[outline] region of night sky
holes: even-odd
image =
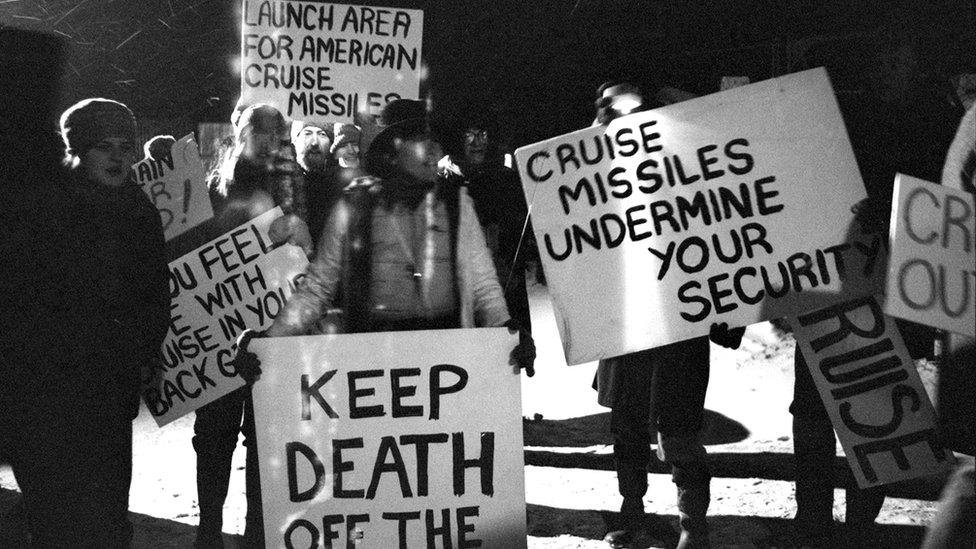
[[[471,104],[490,104],[499,119],[501,133],[513,147],[570,131],[589,124],[595,88],[609,78],[630,78],[649,90],[668,85],[700,94],[716,92],[722,75],[746,75],[754,81],[826,64],[838,93],[855,93],[863,86],[862,77],[887,29],[898,28],[918,39],[928,72],[941,75],[976,71],[976,11],[973,0],[918,2],[873,1],[853,3],[839,0],[677,1],[634,2],[586,0],[487,1],[453,0],[438,2],[357,2],[361,4],[423,9],[425,15],[423,55],[431,73],[426,85],[441,111],[458,111]],[[142,123],[177,136],[192,130],[199,121],[227,121],[240,89],[235,63],[239,50],[239,2],[227,0],[0,0],[0,24],[62,34],[69,47],[59,106],[63,108],[86,96],[106,96],[128,103]]]

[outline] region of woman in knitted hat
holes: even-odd
[[[335,139],[331,147],[330,152],[335,158],[340,168],[351,169],[359,168],[361,163],[360,152],[361,131],[356,125],[339,123],[335,127]]]
[[[129,547],[133,531],[127,516],[132,460],[132,421],[137,413],[141,380],[155,359],[169,325],[168,273],[160,217],[145,194],[125,178],[135,157],[135,118],[123,104],[105,99],[88,99],[72,106],[60,117],[68,170],[57,181],[57,193],[42,204],[32,222],[42,236],[31,252],[37,265],[23,265],[37,276],[32,282],[30,301],[17,311],[20,321],[32,327],[18,342],[19,350],[0,348],[5,365],[25,372],[17,382],[24,396],[17,405],[3,408],[2,414],[16,417],[19,429],[13,436],[13,467],[22,491],[33,547]]]
[[[106,186],[120,187],[125,181],[131,166],[137,161],[138,150],[135,143],[136,135],[136,122],[133,113],[123,104],[109,99],[91,98],[79,102],[66,110],[61,117],[61,132],[66,148],[66,163],[71,169],[79,171],[86,180]]]

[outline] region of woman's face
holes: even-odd
[[[241,133],[240,155],[252,160],[265,160],[277,154],[282,145],[282,141],[280,135],[275,132],[264,131],[253,128],[247,128]]]
[[[340,166],[346,168],[355,168],[360,166],[360,152],[359,145],[355,143],[347,143],[336,149],[335,156]]]
[[[96,143],[80,156],[80,166],[84,171],[86,177],[102,185],[116,187],[123,185],[131,167],[137,160],[137,152],[135,144],[132,140],[125,138],[108,137]]]
[[[438,172],[438,162],[444,155],[441,145],[436,141],[427,136],[411,136],[405,139],[396,139],[394,143],[395,155],[393,160],[398,169],[423,182],[431,182],[435,180]]]

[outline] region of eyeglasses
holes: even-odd
[[[488,137],[488,132],[485,130],[478,130],[476,131],[466,131],[464,134],[464,141],[467,143],[473,143],[477,138],[483,141],[487,141]]]

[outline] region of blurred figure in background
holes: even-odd
[[[205,241],[212,239],[277,206],[285,213],[270,226],[269,237],[275,243],[286,242],[300,246],[309,254],[313,250],[307,223],[309,210],[301,168],[294,158],[294,150],[289,140],[289,128],[280,112],[268,105],[260,104],[244,108],[236,121],[234,150],[226,157],[230,165],[221,166],[217,192],[221,199],[214,207],[215,217]],[[232,459],[240,432],[244,434],[247,507],[243,547],[263,547],[264,540],[256,443],[249,387],[243,387],[197,410],[194,426],[193,446],[197,454],[197,484],[200,518],[195,548],[222,548],[223,507],[229,484]],[[194,248],[180,250],[184,253]]]
[[[146,142],[143,147],[144,154],[145,158],[160,160],[171,156],[171,150],[176,141],[175,137],[171,135],[157,135]]]
[[[334,138],[331,124],[320,124],[303,121],[293,121],[291,128],[291,139],[296,151],[296,159],[301,168],[305,180],[308,203],[308,220],[310,234],[313,242],[317,242],[330,210],[341,193],[341,187],[337,189],[333,179],[333,172],[335,168],[335,160],[330,150],[334,142]]]
[[[878,42],[863,71],[862,94],[840,97],[840,105],[868,197],[853,207],[859,231],[885,240],[888,231],[895,174],[902,173],[930,181],[938,181],[944,156],[959,118],[958,106],[945,94],[950,89],[937,85],[925,71],[920,45],[907,24],[893,15],[889,23],[881,28]],[[845,490],[845,530],[842,535],[834,531],[834,463],[836,459],[836,440],[832,424],[802,355],[796,353],[794,399],[790,407],[793,418],[793,436],[796,467],[795,489],[797,508],[793,528],[794,542],[800,547],[834,547],[842,537],[854,546],[869,546],[876,536],[874,523],[885,501],[885,486],[860,489],[848,468],[841,483]],[[900,319],[895,320],[911,357],[915,360],[934,356],[937,331],[932,328]]]
[[[460,184],[464,185],[473,202],[498,274],[499,281],[502,285],[510,314],[525,328],[531,330],[531,322],[525,277],[526,261],[537,257],[528,216],[528,210],[517,172],[504,164],[504,156],[497,146],[497,124],[488,107],[475,107],[462,117],[458,126],[461,130],[460,154],[452,154],[444,163],[445,169],[458,175]]]
[[[959,453],[967,454],[971,457],[958,467],[943,490],[938,511],[926,534],[922,549],[947,549],[976,546],[976,495],[974,491],[974,479],[976,468],[971,458],[976,450],[976,402],[973,398],[976,388],[976,341],[966,336],[950,334],[948,352],[942,359],[939,370],[938,413],[941,432],[947,447]],[[976,194],[976,105],[968,109],[949,148],[941,179],[942,185]]]

